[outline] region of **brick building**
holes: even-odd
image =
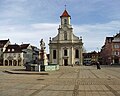
[[[112,64],[120,64],[120,33],[116,34],[115,36],[111,37],[106,37],[105,43],[102,48],[100,53],[101,61],[102,59],[102,64],[109,64],[107,65]]]

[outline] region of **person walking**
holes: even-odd
[[[97,69],[101,69],[100,64],[98,61],[96,64],[97,65]]]

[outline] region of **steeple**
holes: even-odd
[[[60,17],[60,18],[65,17],[71,17],[68,13],[66,9],[65,9],[63,13]]]
[[[70,25],[70,21],[71,17],[68,13],[66,9],[66,5],[65,4],[65,9],[61,16],[60,15],[61,21],[61,25]]]

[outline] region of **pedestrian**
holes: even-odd
[[[98,69],[102,69],[100,67],[100,63],[98,62],[96,62],[97,68]]]

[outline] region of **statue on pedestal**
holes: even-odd
[[[41,50],[43,50],[47,47],[45,47],[45,41],[44,43],[43,39],[41,39],[40,44]]]
[[[48,60],[45,48],[46,48],[45,45],[45,41],[44,43],[43,39],[41,39],[40,44],[40,50],[39,57],[40,61],[42,64],[40,65],[48,65]]]

